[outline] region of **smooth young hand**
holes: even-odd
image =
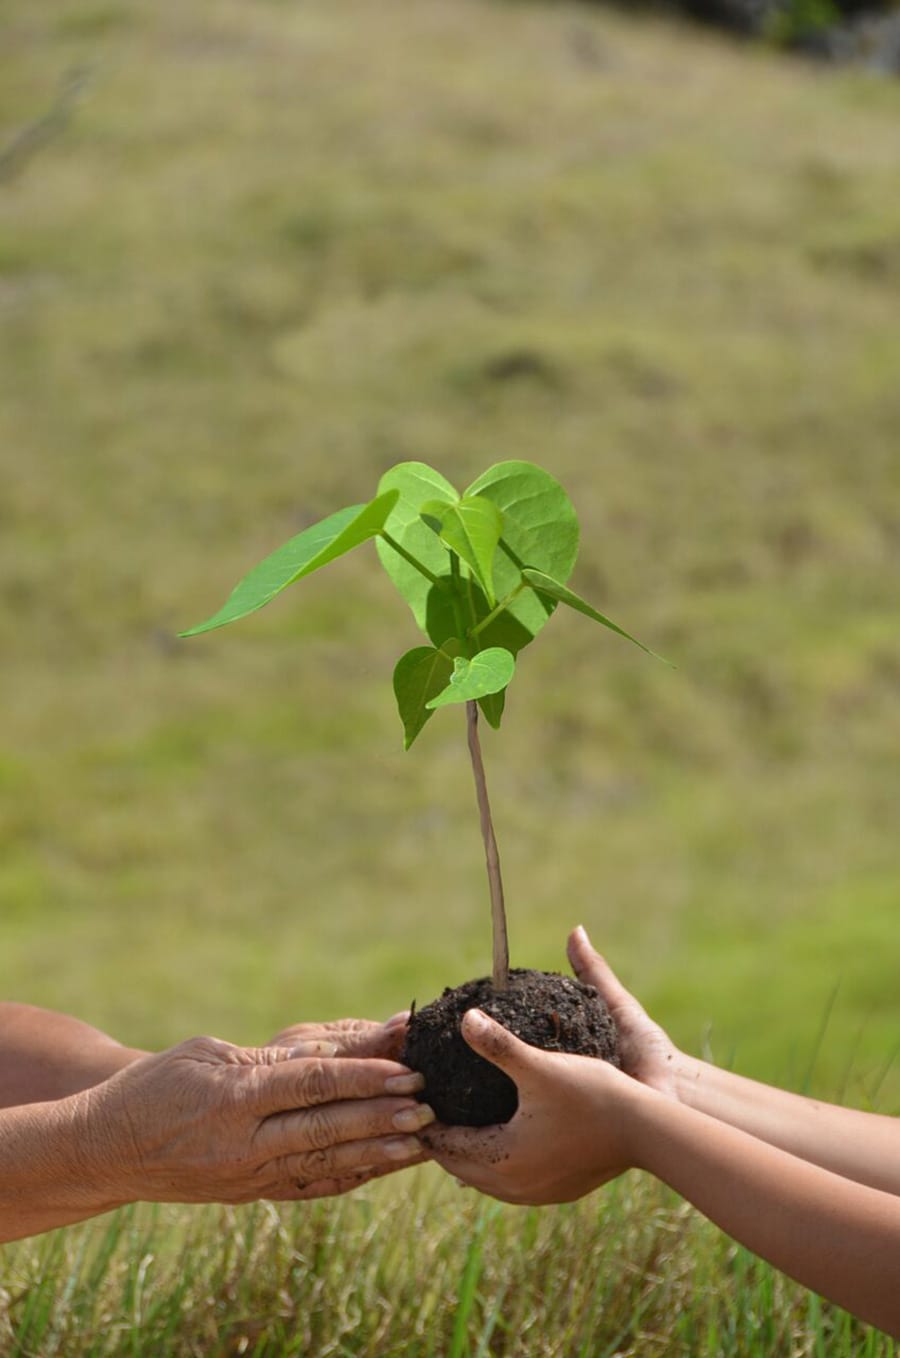
[[[541,1052],[527,1046],[475,1010],[465,1015],[462,1032],[474,1050],[506,1071],[519,1087],[519,1110],[507,1125],[482,1129],[431,1127],[423,1136],[439,1163],[466,1183],[507,1202],[544,1204],[580,1197],[630,1166],[645,1170],[672,1187],[733,1238],[803,1284],[891,1334],[900,1337],[900,1296],[896,1288],[896,1263],[900,1249],[900,1182],[897,1171],[900,1125],[896,1119],[823,1104],[759,1084],[682,1056],[625,990],[579,932],[570,941],[570,955],[579,976],[602,991],[620,1028],[626,1070],[621,1072],[601,1061]]]
[[[519,1110],[507,1124],[483,1128],[446,1127],[434,1124],[421,1134],[435,1161],[462,1182],[500,1200],[517,1204],[541,1205],[575,1200],[629,1168],[627,1114],[633,1094],[641,1088],[625,1074],[605,1062],[590,1058],[544,1052],[524,1043],[479,1010],[470,1010],[463,1018],[462,1033],[473,1050],[502,1069],[518,1086]]]
[[[567,953],[574,972],[580,981],[596,988],[608,1006],[617,1029],[622,1067],[626,1074],[671,1098],[678,1098],[678,1076],[685,1059],[662,1028],[651,1019],[635,997],[626,990],[603,957],[594,949],[585,929],[579,925],[570,935],[567,942]]]

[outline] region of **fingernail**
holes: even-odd
[[[489,1021],[486,1015],[480,1009],[469,1009],[464,1016],[469,1030],[476,1034],[485,1032],[489,1025]]]
[[[410,1014],[410,1010],[404,1010],[396,1013],[389,1017],[384,1023],[384,1027],[404,1026],[409,1022]]]
[[[321,1040],[302,1042],[290,1049],[290,1058],[299,1059],[319,1056],[324,1057],[337,1057],[338,1049],[337,1044],[331,1041]]]
[[[385,1092],[397,1094],[411,1094],[421,1091],[425,1086],[424,1076],[417,1072],[411,1072],[407,1074],[388,1077],[385,1082]]]
[[[410,1132],[415,1132],[428,1125],[435,1120],[435,1115],[432,1109],[426,1104],[420,1104],[414,1107],[402,1109],[392,1119],[393,1124],[399,1131]]]
[[[413,1137],[405,1137],[403,1138],[394,1138],[383,1143],[383,1151],[388,1159],[401,1161],[410,1159],[420,1154],[422,1149],[418,1141]]]

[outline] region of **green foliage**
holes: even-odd
[[[789,46],[828,29],[841,21],[841,6],[832,0],[787,0],[783,4],[773,7],[763,24],[763,31],[769,39],[777,44]]]
[[[379,494],[396,488],[399,498],[385,525],[385,532],[413,558],[434,576],[444,571],[447,560],[446,550],[420,515],[421,505],[437,500],[450,505],[459,498],[453,486],[431,468],[420,462],[403,462],[383,474],[378,487]],[[431,582],[424,573],[382,539],[375,542],[379,558],[390,578],[411,607],[417,625],[438,645],[452,634],[452,628],[443,636],[435,638],[428,625],[429,605],[432,593]]]
[[[181,636],[190,636],[217,628],[238,620],[266,605],[288,585],[320,568],[373,537],[383,529],[385,521],[397,500],[397,492],[388,492],[377,497],[367,504],[352,506],[339,511],[295,536],[256,566],[236,587],[224,606],[206,621],[184,632]]]
[[[457,657],[453,663],[453,670],[447,687],[426,704],[432,710],[450,704],[476,700],[499,692],[506,688],[513,676],[515,665],[514,657],[502,648],[489,648],[471,657]]]
[[[448,505],[440,501],[427,502],[420,509],[421,516],[437,533],[446,547],[468,565],[474,578],[482,588],[491,607],[495,607],[496,601],[493,585],[493,562],[503,529],[503,518],[498,508],[486,497],[465,495],[455,504]]]
[[[398,662],[394,670],[393,683],[395,695],[405,735],[404,745],[407,750],[433,713],[431,701],[447,688],[453,672],[453,659],[443,650],[430,647],[418,647],[407,652]]]
[[[545,573],[528,568],[522,571],[523,579],[539,593],[547,596],[598,622],[629,640],[649,654],[662,659],[630,634],[595,609],[576,593]]]
[[[505,691],[515,672],[515,655],[538,634],[559,601],[655,654],[564,585],[574,565],[579,541],[576,512],[561,485],[546,470],[525,461],[507,461],[490,467],[461,495],[434,469],[418,461],[398,464],[382,477],[374,500],[339,511],[292,539],[254,568],[235,588],[225,605],[207,620],[181,633],[186,638],[241,619],[268,603],[287,586],[373,537],[383,566],[433,645],[408,651],[395,666],[393,682],[407,750],[437,707],[477,700],[491,726],[500,727]]]

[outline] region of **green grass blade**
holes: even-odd
[[[309,574],[377,535],[382,529],[398,499],[398,492],[391,489],[364,505],[356,505],[340,510],[294,537],[257,565],[235,588],[224,606],[207,620],[178,634],[183,637],[190,637],[237,621],[267,604],[288,585]]]
[[[480,1215],[467,1251],[461,1277],[448,1358],[464,1358],[470,1351],[468,1340],[468,1328],[477,1296],[477,1291],[482,1271],[484,1236],[488,1224],[497,1216],[498,1204],[489,1204]]]

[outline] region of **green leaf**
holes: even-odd
[[[437,472],[426,464],[418,462],[403,462],[389,469],[381,478],[378,488],[379,495],[395,489],[399,497],[384,526],[384,530],[434,575],[449,578],[449,558],[445,547],[420,517],[420,507],[424,502],[437,500],[443,503],[456,503],[460,498],[456,489]],[[428,626],[429,599],[434,591],[434,585],[391,547],[385,540],[379,539],[375,545],[382,565],[396,587],[409,604],[418,625],[426,635],[440,644],[440,640],[432,636]]]
[[[420,514],[427,523],[436,523],[441,540],[468,565],[481,585],[490,606],[494,607],[493,572],[494,558],[503,527],[502,513],[490,499],[478,496],[465,496],[454,504],[434,500],[425,502],[420,508]]]
[[[599,612],[573,591],[543,572],[527,568],[522,571],[523,577],[532,588],[566,605],[608,628],[636,645],[648,654],[670,664],[607,617]]]
[[[522,568],[528,566],[547,573],[555,579],[565,581],[571,574],[577,556],[579,531],[576,512],[564,489],[549,473],[534,464],[523,461],[507,461],[492,466],[467,488],[464,499],[475,496],[491,500],[501,512],[503,525],[500,547],[494,562],[493,581],[496,597],[501,599],[512,592],[520,581]],[[479,637],[483,644],[500,646],[516,654],[537,635],[554,609],[555,601],[527,590],[521,593]],[[479,621],[491,610],[487,607],[480,614]]]
[[[404,728],[404,747],[407,751],[433,713],[426,704],[447,687],[453,671],[454,656],[462,649],[458,641],[450,641],[445,651],[429,647],[418,647],[409,651],[398,661],[393,674],[393,686],[399,712]]]
[[[493,694],[486,695],[478,700],[480,709],[491,727],[496,730],[500,727],[505,705],[506,690],[502,689]]]
[[[379,533],[398,500],[398,492],[390,489],[366,504],[353,506],[340,510],[294,537],[257,565],[235,588],[223,607],[204,622],[179,634],[183,637],[192,636],[239,620],[267,604],[288,585],[325,565]]]
[[[455,659],[449,683],[443,691],[427,702],[426,706],[432,710],[449,704],[466,702],[499,692],[509,684],[515,671],[515,660],[511,653],[501,648],[490,648],[479,653],[471,659],[460,656]]]

